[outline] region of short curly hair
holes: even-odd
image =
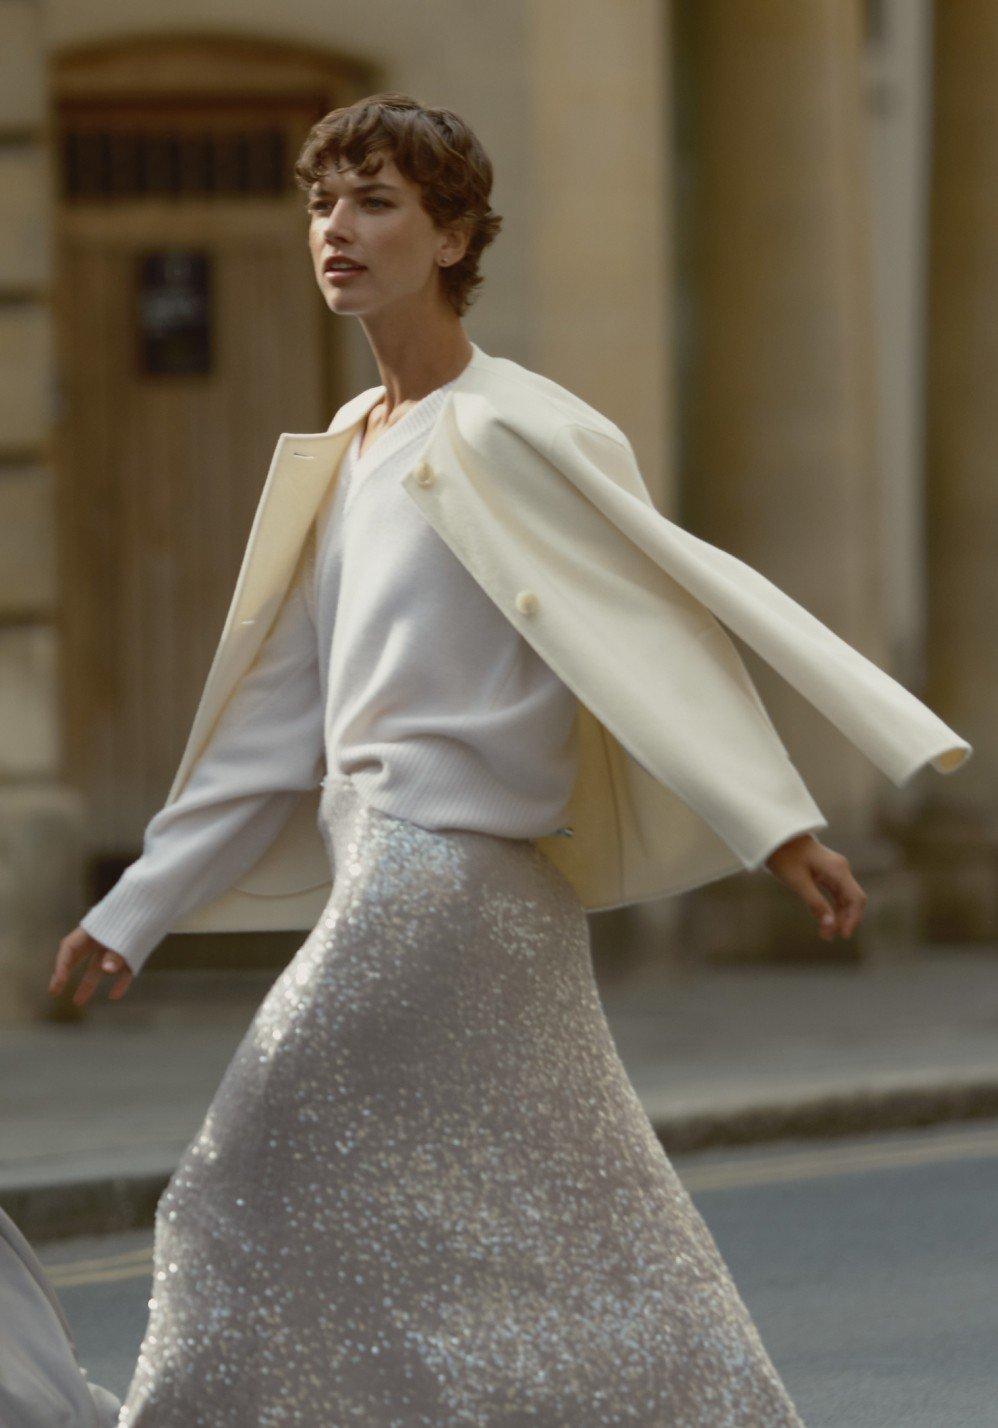
[[[457,225],[470,233],[463,259],[439,270],[444,294],[459,317],[466,311],[484,277],[479,272],[480,255],[499,233],[503,219],[489,204],[494,168],[477,137],[463,120],[450,110],[425,106],[409,95],[383,91],[329,112],[313,125],[294,165],[295,183],[306,193],[340,158],[365,177],[378,170],[386,153],[403,175],[421,187],[423,207],[438,227]]]

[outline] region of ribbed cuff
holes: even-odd
[[[165,895],[150,887],[137,885],[127,870],[112,889],[84,915],[78,924],[93,937],[120,954],[134,973],[138,973],[147,958],[167,933],[178,914],[178,901],[176,895]]]

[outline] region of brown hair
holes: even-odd
[[[422,187],[421,204],[437,227],[463,226],[470,234],[464,258],[439,270],[444,294],[459,317],[465,312],[483,278],[478,270],[481,254],[497,235],[503,220],[488,204],[494,175],[492,164],[476,136],[461,118],[448,109],[426,107],[408,95],[384,91],[331,111],[313,125],[294,165],[296,186],[307,192],[331,164],[339,166],[341,157],[365,178],[380,169],[384,152],[393,160],[400,173]]]

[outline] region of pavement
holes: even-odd
[[[673,967],[646,957],[635,974],[599,979],[601,998],[622,1060],[667,1152],[678,1154],[722,1146],[813,1136],[850,1135],[998,1115],[998,945],[916,948],[870,963]],[[80,1021],[9,1025],[0,1030],[0,1202],[30,1241],[151,1226],[156,1203],[181,1152],[198,1129],[220,1077],[277,971],[156,971],[150,966],[117,1004],[99,992]]]

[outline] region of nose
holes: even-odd
[[[338,227],[340,209],[338,199],[333,205],[328,213],[325,225],[325,231],[331,232]]]
[[[332,208],[321,227],[322,239],[325,244],[329,246],[347,248],[352,241],[351,235],[341,227],[339,220],[339,209],[337,204]]]

